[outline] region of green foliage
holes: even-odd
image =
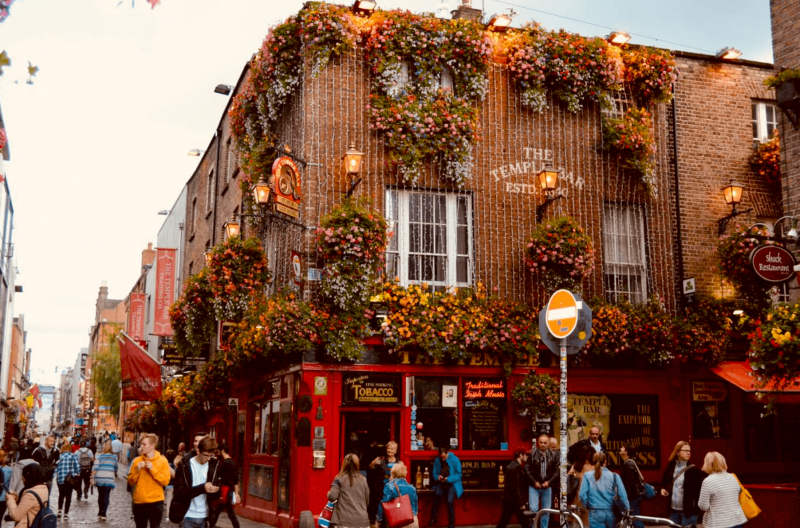
[[[768,77],[763,81],[764,85],[769,88],[774,88],[786,82],[796,79],[800,79],[800,68],[781,69],[776,75]]]
[[[520,411],[524,411],[531,416],[553,417],[558,415],[559,405],[559,385],[555,378],[546,374],[538,374],[532,369],[525,377],[516,384],[511,393],[512,400]]]
[[[116,334],[108,337],[108,341],[92,357],[91,381],[95,385],[97,405],[108,406],[110,414],[116,418],[120,414],[121,380],[121,369],[119,344]]]
[[[736,231],[730,235],[723,235],[720,239],[717,250],[719,268],[723,276],[735,287],[741,298],[760,314],[771,305],[771,293],[773,286],[764,282],[755,274],[749,259],[750,255],[755,248],[761,245],[775,245],[774,241],[769,240],[761,241],[752,235],[768,235],[766,229],[758,227],[747,229],[736,226]]]
[[[749,336],[751,347],[749,353],[750,365],[754,373],[756,387],[764,389],[771,385],[768,389],[780,391],[800,386],[800,303],[784,303],[774,307],[765,314],[762,320],[758,321],[758,326]]]
[[[617,118],[602,117],[604,148],[618,156],[623,167],[632,170],[639,175],[649,195],[656,196],[658,192],[655,182],[654,174],[656,166],[656,159],[657,149],[652,129],[653,125],[650,113],[644,108],[630,108],[623,117]]]

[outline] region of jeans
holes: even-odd
[[[456,495],[456,491],[453,484],[446,482],[440,482],[435,485],[435,495],[432,507],[431,516],[431,525],[433,525],[435,521],[437,511],[442,497],[446,498],[448,510],[448,524],[449,528],[454,528],[455,515],[454,502]]]
[[[226,511],[233,528],[240,528],[240,524],[234,510],[234,506],[230,502],[226,502],[226,503],[213,509],[209,519],[209,528],[214,528],[218,519],[223,511]]]
[[[630,505],[632,514],[636,516],[641,515],[641,507],[642,497],[641,495],[636,498],[632,499],[629,498]],[[634,528],[644,528],[643,522],[639,521],[635,521],[633,524]]]
[[[552,507],[552,488],[549,487],[545,488],[536,488],[529,485],[529,505],[532,512],[539,512],[540,498],[541,500],[541,509],[548,509]],[[541,517],[540,526],[543,528],[547,528],[549,523],[549,514],[543,514]]]
[[[158,501],[158,502],[138,504],[134,503],[133,508],[134,520],[136,528],[147,528],[147,527],[149,521],[150,528],[159,528],[162,520],[164,508],[164,501]]]
[[[81,487],[80,482],[77,488],[77,496],[80,501],[82,495],[88,500],[89,492],[91,485],[90,481],[91,479],[91,469],[88,470],[82,470],[80,476],[80,480],[83,484],[83,490]]]
[[[613,511],[609,509],[589,509],[589,528],[615,528],[616,523],[616,519]]]
[[[180,524],[180,528],[205,528],[206,524],[206,518],[193,518],[185,517]]]
[[[106,517],[109,504],[110,500],[110,494],[113,488],[112,486],[102,485],[97,485],[98,497],[98,515],[101,516]]]
[[[672,522],[682,525],[696,524],[698,521],[698,516],[696,515],[687,517],[682,510],[675,510],[670,508],[670,513],[669,517]]]
[[[74,489],[71,485],[65,482],[58,485],[59,494],[58,501],[58,510],[61,511],[64,505],[64,513],[68,515],[72,498],[72,493]]]

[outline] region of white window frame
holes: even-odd
[[[645,215],[642,207],[637,205],[619,204],[605,204],[603,210],[603,279],[606,298],[615,302],[625,299],[634,304],[648,302],[647,257],[645,242]],[[635,262],[628,258],[628,262],[615,262],[615,258],[620,254],[618,249],[620,244],[625,244],[628,256],[637,252],[639,256],[639,262]],[[625,280],[625,277],[638,278],[641,285],[641,291],[633,291],[634,280]],[[615,277],[613,288],[609,283],[608,276]],[[635,215],[636,225],[631,225]],[[624,287],[623,282],[627,282],[627,288]]]
[[[774,103],[763,101],[753,101],[751,109],[751,121],[754,126],[755,130],[753,141],[762,143],[770,139],[772,135],[771,131],[776,130],[778,126],[778,115],[777,107]],[[752,113],[755,113],[755,118],[752,117]],[[772,115],[772,119],[770,119],[770,112]],[[770,126],[772,130],[769,130]]]
[[[397,275],[402,286],[425,283],[435,289],[446,289],[458,287],[472,287],[474,278],[474,255],[472,210],[473,204],[472,195],[467,193],[456,193],[395,189],[386,189],[385,199],[386,217],[390,223],[389,228],[397,239],[397,251],[390,250],[391,246],[387,247],[387,261],[397,255]],[[445,196],[445,281],[430,280],[422,281],[409,280],[410,230],[410,203],[412,194],[421,194]],[[465,198],[466,205],[467,239],[467,281],[457,283],[457,228],[458,198]],[[392,209],[396,203],[397,215]],[[393,193],[396,198],[392,198]]]

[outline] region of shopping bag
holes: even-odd
[[[397,483],[394,483],[398,493],[398,497],[389,501],[381,503],[387,523],[390,528],[400,528],[412,524],[414,520],[410,499],[408,495],[401,495]]]
[[[318,518],[318,528],[329,528],[334,509],[337,501],[328,501],[320,514]]]
[[[736,479],[740,486],[739,503],[747,519],[750,520],[761,514],[761,509],[758,507],[749,491],[743,486],[736,475],[733,475]]]

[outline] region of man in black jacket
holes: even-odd
[[[588,447],[592,447],[597,452],[607,453],[606,449],[606,445],[603,440],[600,428],[594,426],[590,428],[590,434],[588,439],[581,440],[569,447],[567,459],[571,465],[578,461]]]
[[[541,509],[548,509],[552,507],[553,493],[554,484],[559,477],[559,457],[549,449],[549,437],[546,433],[538,437],[536,446],[532,450],[531,456],[524,468],[529,482],[529,504],[531,511],[538,512],[541,504]],[[549,521],[549,514],[543,514],[541,524],[541,528],[547,528]]]
[[[196,456],[186,460],[176,468],[176,473],[174,481],[174,496],[170,508],[169,517],[172,522],[181,523],[181,528],[205,528],[206,520],[212,514],[210,501],[217,498],[222,474],[219,468],[218,460],[213,457],[218,445],[212,437],[206,436],[199,442]]]
[[[518,446],[514,451],[515,459],[507,466],[505,477],[505,483],[503,491],[503,508],[500,521],[498,523],[496,528],[506,528],[513,514],[519,521],[522,528],[529,528],[529,521],[527,517],[524,513],[526,508],[528,489],[528,480],[525,474],[524,467],[529,457],[526,447],[522,446]]]
[[[32,454],[32,459],[39,464],[46,470],[47,480],[45,483],[48,489],[48,495],[52,488],[52,482],[55,471],[55,467],[60,457],[60,452],[55,446],[55,442],[56,440],[54,436],[48,436],[45,440],[44,446],[40,446],[35,449]]]

